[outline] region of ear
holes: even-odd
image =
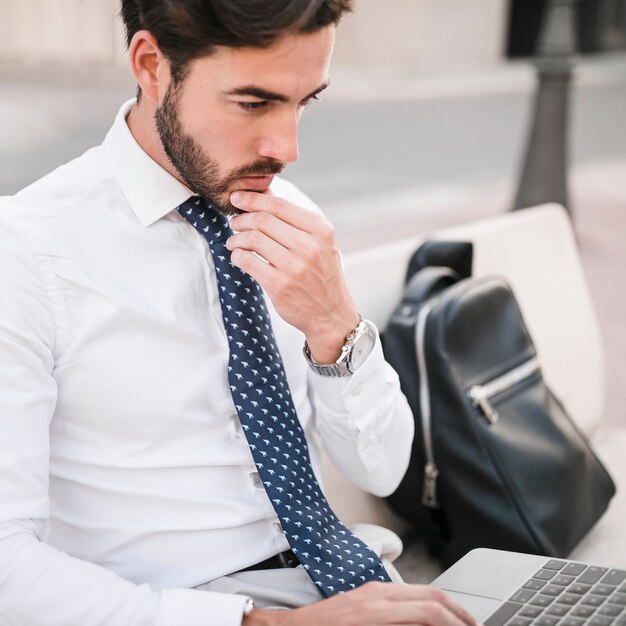
[[[160,49],[155,37],[148,30],[140,30],[134,34],[129,47],[129,57],[131,70],[142,92],[142,96],[159,103],[169,84],[171,78],[169,62]]]

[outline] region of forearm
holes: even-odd
[[[324,378],[311,373],[310,379],[313,390],[312,397],[315,407],[317,429],[327,452],[342,474],[363,489],[376,495],[383,496],[393,491],[401,479],[408,464],[414,428],[412,415],[405,398],[401,391],[396,373],[384,360],[379,338],[366,362],[350,377],[336,379]]]
[[[154,590],[147,584],[135,584],[102,567],[69,556],[39,541],[36,537],[32,522],[1,524],[0,529],[0,622],[9,626],[66,626],[72,624],[83,626],[177,626],[205,626],[211,622],[225,626],[239,626],[246,598],[232,594],[222,594],[186,589]]]

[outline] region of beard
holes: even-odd
[[[232,205],[229,199],[229,189],[238,179],[248,176],[266,176],[279,174],[284,168],[284,164],[272,159],[260,160],[232,171],[228,175],[220,177],[217,162],[209,157],[193,137],[185,132],[180,119],[180,108],[181,84],[172,81],[164,97],[162,105],[155,111],[155,125],[163,148],[168,159],[188,188],[213,204],[218,211],[227,216],[235,215],[242,212]]]

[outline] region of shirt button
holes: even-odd
[[[352,396],[356,396],[360,394],[361,392],[361,388],[357,386],[351,390],[351,394]]]
[[[276,521],[272,524],[275,531],[281,534],[284,534],[284,531],[280,522]]]
[[[372,449],[376,444],[376,439],[373,435],[369,435],[365,440],[364,447],[367,449]]]
[[[262,481],[258,472],[252,472],[250,475],[252,482],[253,483],[255,487],[259,487],[262,485]]]

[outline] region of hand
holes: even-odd
[[[264,288],[280,316],[305,334],[313,359],[322,364],[333,363],[339,356],[346,337],[358,324],[359,316],[345,283],[334,228],[324,216],[267,193],[247,192],[236,192],[231,197],[232,204],[244,212],[231,220],[232,229],[240,231],[228,240],[227,247],[232,251],[231,262],[252,276]]]
[[[438,588],[422,585],[411,585],[370,582],[352,591],[300,608],[288,611],[276,611],[255,609],[243,621],[243,626],[383,626],[391,625],[426,626],[478,626],[477,621],[464,609],[457,604]]]

